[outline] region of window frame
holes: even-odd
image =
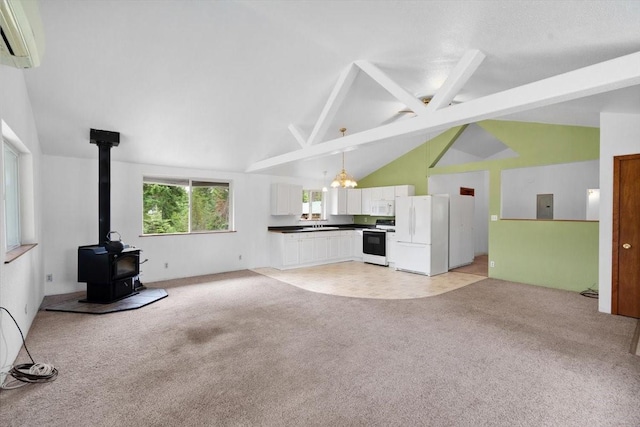
[[[142,176],[142,192],[141,197],[142,209],[141,222],[142,230],[141,237],[154,236],[161,236],[224,233],[235,232],[234,207],[234,190],[233,181],[229,179],[203,178],[190,178],[150,174]],[[154,184],[180,186],[186,187],[187,197],[188,195],[187,232],[153,233],[145,233],[144,224],[144,184]],[[219,230],[192,230],[192,206],[193,208],[192,198],[194,182],[201,184],[205,183],[211,186],[226,186],[228,189],[227,204],[227,228]],[[194,187],[201,187],[204,185],[197,185]]]
[[[20,160],[21,152],[5,139],[2,137],[3,153],[3,178],[4,182],[3,195],[4,199],[5,247],[5,252],[10,252],[22,246],[22,221],[21,171]],[[15,194],[14,198],[7,195],[7,172],[7,153],[13,158],[13,178],[15,185],[12,189]],[[10,234],[9,229],[10,225],[17,230],[17,242],[10,242],[9,239]],[[12,207],[16,211],[11,215],[7,214]],[[16,221],[10,224],[9,218],[14,218]],[[9,203],[11,200],[15,200],[15,204]]]
[[[302,189],[302,198],[301,202],[303,206],[302,210],[303,212],[300,217],[301,221],[327,221],[326,202],[326,194],[327,192],[321,189]],[[321,194],[320,200],[321,204],[319,218],[314,218],[312,210],[312,202],[314,194]],[[304,201],[305,193],[309,194],[308,195],[309,203],[309,213],[307,214],[304,213]],[[306,214],[309,217],[305,217]]]

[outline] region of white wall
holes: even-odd
[[[150,260],[141,266],[143,283],[250,268],[268,266],[269,262],[267,226],[295,225],[299,223],[298,217],[276,217],[270,215],[270,190],[272,182],[300,183],[309,188],[317,187],[317,182],[302,182],[291,178],[135,164],[113,161],[111,165],[111,229],[119,232],[124,242],[142,249],[141,258]],[[77,246],[98,243],[98,159],[86,159],[44,156],[47,166],[44,172],[45,191],[43,198],[46,214],[44,221],[45,237],[45,273],[53,275],[54,281],[46,284],[45,293],[49,295],[85,290],[87,285],[77,282]],[[231,180],[233,196],[232,206],[235,220],[235,232],[185,235],[142,236],[142,176],[159,176]],[[330,222],[347,221],[350,217],[333,217]]]
[[[488,171],[477,171],[471,172],[442,175],[433,175],[429,177],[428,190],[430,194],[459,194],[460,187],[475,188],[474,225],[474,250],[476,255],[488,253],[488,234],[489,212],[489,175]]]
[[[599,312],[611,313],[612,241],[613,176],[613,157],[615,156],[640,153],[640,115],[631,114],[601,113],[600,118],[600,209],[599,246]]]
[[[40,186],[41,150],[24,79],[24,73],[29,72],[0,65],[0,120],[3,134],[10,130],[30,153],[33,167],[30,186],[33,191],[29,196],[30,214],[21,216],[30,220],[24,231],[26,240],[39,245],[9,264],[4,264],[5,256],[4,249],[0,250],[0,305],[9,310],[16,319],[25,334],[28,330],[36,314],[43,296],[42,241],[41,229]],[[3,311],[0,315],[0,381],[2,381],[9,365],[13,363],[22,343],[19,333],[10,317]],[[0,203],[0,248],[4,248],[4,202]],[[4,189],[3,174],[0,174],[0,186]]]
[[[554,194],[554,219],[577,220],[586,220],[587,198],[587,190],[591,188],[599,188],[599,164],[597,160],[590,161],[502,170],[501,184],[502,197],[501,214],[502,218],[517,219],[536,219],[536,194]]]

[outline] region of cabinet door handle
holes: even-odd
[[[621,246],[625,249],[629,249],[631,248],[631,244],[627,243],[626,243]]]

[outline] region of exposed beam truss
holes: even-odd
[[[379,141],[383,141],[391,138],[445,130],[457,126],[552,105],[640,84],[640,52],[631,54],[524,85],[462,103],[437,110],[432,113],[401,122],[393,123],[335,139],[299,150],[256,162],[248,168],[246,172],[255,172],[299,160],[323,156]]]
[[[325,134],[328,127],[331,123],[345,98],[360,70],[352,63],[340,76],[311,133],[306,145],[310,146],[314,144]]]
[[[438,90],[425,108],[426,113],[435,111],[445,106],[448,106],[484,60],[485,56],[480,50],[469,50],[461,59],[443,84]]]
[[[305,148],[308,144],[307,145],[307,140],[303,137],[302,132],[298,127],[293,124],[291,124],[287,127],[296,140],[301,146],[303,148]]]
[[[425,104],[419,99],[407,91],[393,80],[385,73],[377,67],[369,62],[360,60],[354,63],[363,71],[398,100],[405,104],[409,108],[418,115],[422,115],[426,110]]]

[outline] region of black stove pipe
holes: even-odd
[[[108,239],[108,235],[110,231],[110,215],[111,211],[110,198],[110,152],[111,148],[119,145],[121,135],[117,132],[92,129],[90,131],[90,143],[98,145],[99,155],[98,159],[99,165],[99,234],[98,245],[104,245]]]

